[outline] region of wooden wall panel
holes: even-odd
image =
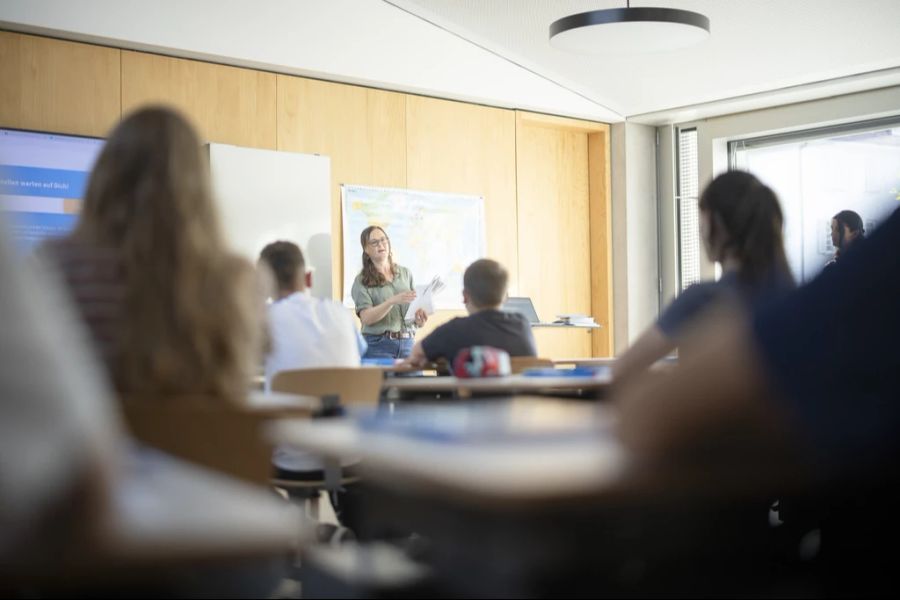
[[[409,188],[440,192],[482,195],[485,200],[485,221],[487,256],[500,262],[510,271],[510,291],[515,292],[518,288],[515,157],[515,115],[513,111],[416,96],[407,96],[407,159]],[[465,312],[441,311],[432,317],[420,337],[441,323]]]
[[[342,282],[342,245],[340,184],[354,184],[393,187],[406,187],[406,95],[347,85],[279,75],[277,80],[278,150],[323,154],[331,157],[333,240],[333,282]],[[335,298],[341,298],[340,283],[335,286]]]
[[[520,292],[532,297],[539,316],[546,321],[554,320],[556,314],[565,313],[591,314],[591,270],[588,161],[588,134],[582,131],[533,125],[519,117],[517,124],[518,250],[519,254]],[[590,335],[584,330],[557,330],[535,329],[539,355],[554,358],[588,356],[592,353]]]
[[[333,281],[341,282],[340,183],[346,183],[476,194],[485,196],[487,252],[510,269],[512,294],[532,295],[541,317],[550,321],[558,312],[588,312],[605,327],[601,331],[536,330],[541,354],[555,357],[606,355],[611,351],[612,317],[610,248],[609,129],[605,124],[481,106],[135,52],[0,31],[0,126],[104,136],[124,112],[147,102],[171,103],[191,117],[206,140],[245,146],[321,154],[332,157]],[[441,323],[462,312],[443,311],[432,318],[420,337]]]
[[[120,91],[120,50],[78,43],[0,31],[0,126],[103,137],[121,116]]]
[[[612,254],[610,162],[609,135],[608,125],[605,131],[590,133],[588,137],[589,152],[591,267],[591,299],[592,315],[602,328],[592,332],[592,356],[612,356],[614,335],[613,324],[612,276]]]
[[[126,112],[147,103],[164,103],[173,105],[183,111],[196,124],[203,140],[242,146],[272,149],[276,148],[275,74],[265,72],[131,51],[122,51],[122,110]]]

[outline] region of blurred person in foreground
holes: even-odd
[[[57,265],[107,367],[117,393],[123,396],[152,398],[192,395],[211,397],[225,403],[242,403],[263,344],[264,301],[251,263],[229,252],[211,191],[208,163],[196,131],[185,118],[170,108],[150,106],[127,115],[110,134],[91,173],[77,226],[68,237],[46,243],[40,254]]]
[[[693,351],[671,375],[637,378],[618,390],[615,399],[621,411],[620,435],[640,468],[656,471],[678,464],[704,468],[711,486],[774,485],[820,490],[819,501],[823,514],[820,571],[829,593],[882,594],[894,571],[895,540],[900,528],[895,506],[900,496],[900,307],[900,214],[898,210],[870,237],[856,243],[855,249],[809,284],[780,299],[748,311],[733,303],[697,325],[686,342]]]

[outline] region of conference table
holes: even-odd
[[[281,420],[268,427],[272,441],[290,444],[330,458],[358,456],[363,458],[362,469],[377,480],[406,476],[430,488],[436,487],[448,492],[465,490],[465,499],[503,502],[514,496],[517,501],[537,501],[581,494],[609,485],[618,479],[626,462],[624,452],[613,432],[615,421],[614,408],[592,403],[577,403],[537,396],[517,396],[501,401],[418,404],[355,413],[352,417],[309,421],[294,419]]]
[[[657,595],[677,592],[709,594],[713,591],[746,592],[745,565],[753,578],[766,545],[765,529],[758,526],[771,499],[771,487],[761,486],[749,471],[740,489],[724,485],[702,468],[651,469],[636,461],[618,437],[615,406],[532,396],[517,396],[504,400],[396,404],[342,418],[311,421],[283,420],[269,426],[270,439],[312,451],[333,464],[345,457],[360,457],[364,524],[360,539],[376,539],[387,531],[416,533],[427,542],[423,560],[433,574],[434,592],[451,597],[508,597]]]

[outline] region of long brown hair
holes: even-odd
[[[793,284],[793,278],[786,258],[783,241],[783,214],[776,194],[752,174],[741,171],[730,171],[715,178],[702,193],[699,203],[699,208],[710,215],[709,241],[712,248],[718,247],[720,254],[732,253],[740,263],[738,277],[742,284],[754,286],[766,282],[773,276]],[[720,261],[724,256],[710,257]]]
[[[205,394],[233,401],[243,396],[254,357],[260,347],[253,270],[248,263],[227,252],[210,189],[208,164],[195,131],[184,117],[165,107],[148,107],[130,114],[112,131],[92,171],[78,225],[72,235],[74,241],[112,249],[122,262],[126,287],[121,328],[111,369],[115,384],[121,393],[137,395]]]
[[[372,260],[366,252],[369,237],[374,230],[379,230],[384,234],[388,244],[388,261],[393,275],[397,275],[397,265],[393,262],[392,249],[390,240],[385,231],[382,227],[375,225],[364,228],[359,239],[363,250],[362,255],[361,283],[366,287],[378,287],[386,284],[387,282],[384,276],[377,268]]]

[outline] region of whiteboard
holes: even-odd
[[[330,157],[210,143],[208,147],[213,190],[223,223],[226,240],[234,251],[255,263],[262,248],[270,242],[281,240],[294,242],[302,248],[308,270],[312,272],[312,295],[323,298],[332,298],[332,229],[330,187]]]
[[[435,297],[435,307],[441,309],[460,309],[464,307],[462,302],[463,272],[473,261],[485,257],[484,200],[479,196],[430,192],[405,189],[342,185],[342,202],[344,297],[344,304],[352,307],[351,286],[362,267],[361,232],[369,225],[381,225],[390,239],[394,262],[410,269],[416,285],[428,284],[434,276],[440,276],[447,287]]]

